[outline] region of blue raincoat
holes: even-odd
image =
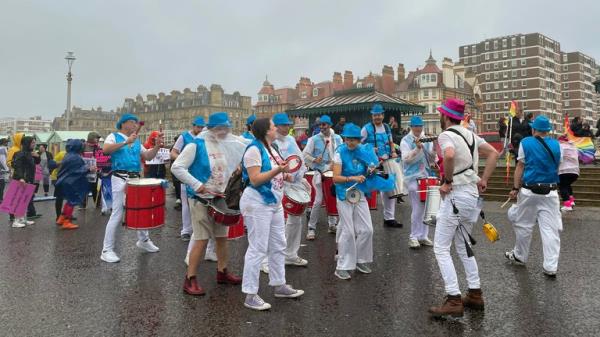
[[[66,146],[67,153],[61,163],[56,184],[58,195],[62,195],[69,203],[74,205],[81,204],[89,192],[90,185],[86,176],[89,170],[82,158],[81,154],[83,147],[83,141],[76,139],[68,139]]]

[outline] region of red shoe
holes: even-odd
[[[242,278],[228,272],[226,267],[222,272],[221,272],[217,270],[217,283],[222,284],[229,284],[236,285],[241,284],[242,280]]]
[[[204,290],[198,283],[195,276],[190,277],[192,278],[188,278],[186,274],[184,283],[183,290],[186,293],[190,295],[197,296],[205,295],[205,291]]]
[[[63,229],[72,230],[70,229],[75,229],[79,228],[79,226],[73,223],[72,223],[70,219],[66,219],[63,223],[61,228]]]
[[[68,218],[63,215],[60,215],[56,221],[56,224],[59,225],[63,225],[66,220],[67,222]]]

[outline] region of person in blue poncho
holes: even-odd
[[[97,167],[87,167],[81,156],[84,144],[82,140],[76,139],[68,139],[66,146],[67,153],[61,163],[56,184],[56,194],[67,200],[63,207],[62,212],[56,222],[63,229],[77,229],[78,225],[71,223],[74,207],[83,203],[89,192],[90,186],[86,176],[90,172],[95,172]]]
[[[345,125],[341,136],[345,138],[345,143],[337,149],[333,159],[333,179],[336,188],[337,206],[339,217],[337,232],[338,256],[336,269],[334,273],[338,278],[346,280],[351,278],[350,271],[357,269],[361,273],[367,274],[372,272],[369,265],[373,260],[373,248],[372,244],[373,228],[369,209],[365,194],[377,190],[383,192],[393,190],[395,186],[395,176],[391,175],[386,179],[373,173],[379,161],[372,147],[367,144],[361,144],[361,128],[350,123]]]

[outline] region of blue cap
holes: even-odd
[[[194,126],[198,126],[203,127],[205,126],[205,121],[203,117],[199,116],[195,118],[192,125]]]
[[[207,125],[209,128],[216,127],[231,127],[231,125],[230,121],[226,112],[215,112],[209,116],[209,120]]]
[[[324,115],[320,117],[320,123],[326,123],[330,125],[330,126],[333,125],[333,124],[329,116],[325,115]]]
[[[377,114],[382,114],[384,113],[384,109],[382,105],[378,103],[377,103],[373,105],[371,111],[370,111],[372,115]]]
[[[116,124],[116,129],[121,129],[122,124],[128,121],[133,120],[137,122],[139,121],[138,117],[132,114],[126,114],[122,115]]]
[[[538,115],[535,119],[532,125],[532,129],[542,132],[547,132],[552,130],[552,125],[551,127],[550,121],[546,116],[542,115]]]
[[[278,113],[274,115],[273,116],[272,120],[275,126],[282,125],[293,125],[293,122],[289,120],[288,115],[285,113]]]
[[[421,127],[424,125],[423,122],[422,118],[419,116],[412,116],[410,120],[410,126],[413,127]]]
[[[246,123],[246,125],[252,125],[253,123],[256,119],[257,118],[256,115],[251,115],[247,118]]]
[[[345,138],[362,138],[361,132],[361,128],[353,123],[349,123],[345,125],[344,126],[341,136]]]

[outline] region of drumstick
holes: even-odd
[[[324,148],[320,156],[318,157],[321,158],[322,158],[324,154],[327,149],[328,143],[329,145],[329,140],[327,140],[326,139]]]
[[[501,208],[503,208],[510,202],[511,198],[509,197],[501,206]]]

